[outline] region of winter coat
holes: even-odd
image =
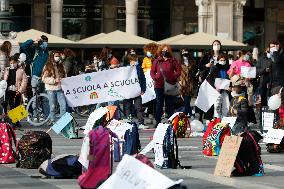
[[[266,72],[266,68],[270,68],[271,69],[272,64],[272,60],[267,58],[265,55],[262,55],[259,59],[259,60],[256,65],[256,73],[258,80],[258,87],[263,88],[267,88],[267,84],[269,84],[270,80],[270,78],[271,72]]]
[[[179,80],[180,88],[180,92],[181,96],[193,96],[196,84],[195,77],[195,67],[191,67],[184,65],[180,66],[182,67],[181,74]]]
[[[55,91],[60,90],[62,89],[60,84],[56,82],[56,79],[60,79],[58,71],[58,69],[55,65],[55,76],[46,76],[49,74],[45,71],[43,72],[42,81],[45,85],[45,89],[48,91]]]
[[[48,59],[49,54],[47,49],[44,50],[39,47],[36,44],[35,46],[33,40],[29,39],[31,40],[28,40],[22,44],[21,43],[20,49],[21,47],[21,52],[25,53],[27,57],[26,61],[27,65],[33,64],[32,65],[32,71],[31,75],[33,76],[34,75],[38,77],[41,77],[42,73],[42,71]]]
[[[242,60],[243,61],[239,60],[234,61],[231,65],[230,68],[227,72],[228,75],[232,72],[233,68],[236,68],[234,74],[232,75],[240,75],[241,73],[241,67],[243,66],[247,67],[251,67],[250,63],[246,61]]]
[[[163,75],[164,75],[167,82],[171,84],[175,84],[178,80],[181,74],[181,66],[179,62],[174,58],[169,58],[166,60],[165,60],[161,57],[157,57],[159,58],[155,59],[151,68],[150,74],[152,78],[154,81],[154,88],[163,88],[164,86],[164,79]],[[163,72],[162,74],[161,72],[161,67]]]
[[[21,92],[19,93],[24,94],[26,92],[27,84],[28,81],[27,76],[24,70],[25,69],[19,68],[16,71],[16,81],[15,85],[16,87],[16,91]],[[4,80],[7,81],[9,76],[9,68],[6,68],[5,71],[4,76]]]
[[[273,53],[272,58],[273,64],[272,62],[272,67],[271,74],[272,78],[271,84],[272,82],[272,88],[279,86],[284,86],[284,52],[282,49],[279,53],[279,51]]]
[[[208,75],[207,80],[210,84],[212,86],[215,88],[215,80],[216,78],[227,79],[229,78],[227,74],[227,72],[229,68],[227,65],[223,65],[217,64],[211,67]]]
[[[244,95],[240,95],[242,96],[233,97],[231,101],[230,106],[229,116],[236,117],[237,117],[235,124],[232,130],[234,134],[236,134],[245,131],[245,127],[246,129],[248,126],[248,102]],[[234,114],[234,110],[237,110],[237,114]]]
[[[144,57],[142,64],[142,68],[144,72],[144,73],[150,70],[151,70],[152,62],[152,58],[146,57]]]
[[[1,81],[4,77],[5,68],[8,66],[9,62],[8,63],[8,58],[4,52],[0,51],[0,79]]]

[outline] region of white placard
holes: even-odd
[[[204,80],[204,81],[201,85],[199,89],[198,95],[196,101],[195,100],[195,105],[200,109],[205,112],[207,112],[210,108],[217,100],[220,95],[220,93],[210,85],[207,81],[208,80]]]
[[[181,182],[182,180],[175,182],[170,179],[154,169],[143,163],[131,156],[124,154],[122,161],[118,165],[116,170],[114,174],[97,189],[115,189],[119,188],[128,189],[166,189],[172,186]]]
[[[169,126],[169,124],[167,124],[159,123],[154,133],[153,137],[153,141],[158,144],[163,144],[164,137],[166,133],[166,131]]]
[[[266,130],[264,131],[271,129],[273,127],[274,123],[274,113],[270,112],[263,112],[262,115],[262,122],[263,130]]]
[[[154,164],[159,166],[162,167],[165,160],[163,153],[163,144],[154,144],[154,148],[155,160]]]
[[[119,139],[124,139],[125,132],[129,129],[132,129],[133,125],[132,125],[128,123],[121,122],[117,120],[113,119],[107,126],[111,131],[117,135]]]
[[[232,129],[235,124],[237,117],[223,117],[221,121],[221,123],[225,123],[229,124],[230,128],[231,127]]]
[[[145,93],[141,96],[142,98],[142,104],[144,104],[150,101],[155,99],[156,97],[155,91],[154,88],[154,81],[151,77],[150,75],[150,71],[148,71],[145,73],[146,83],[146,89]]]
[[[215,80],[214,86],[215,84],[216,89],[221,89],[228,90],[230,86],[231,81],[227,79],[217,78]]]
[[[102,71],[79,75],[73,77],[69,77],[62,79],[61,85],[68,104],[70,107],[74,107],[87,105],[106,102],[133,98],[138,96],[141,94],[141,90],[137,73],[135,66],[127,66],[129,67],[124,67]]]
[[[241,76],[247,78],[256,78],[256,67],[251,67],[241,66]]]
[[[146,155],[149,151],[153,149],[155,144],[153,140],[138,154],[141,154]]]
[[[264,143],[267,143],[280,144],[282,139],[284,136],[284,130],[280,129],[276,129],[270,128],[266,134],[263,140]]]

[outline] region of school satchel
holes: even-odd
[[[18,142],[17,146],[17,150],[18,160],[16,166],[16,167],[30,169],[36,169],[46,160],[51,158],[52,150],[52,141],[50,136],[46,132],[40,131],[27,131],[21,138]]]
[[[2,122],[1,124],[0,122],[0,164],[14,163],[16,155],[13,149],[13,143],[15,148],[16,146],[16,136],[14,131],[12,127],[7,123]]]

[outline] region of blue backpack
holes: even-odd
[[[123,148],[123,154],[133,155],[138,153],[141,148],[141,146],[139,136],[138,127],[136,123],[132,121],[133,122],[129,122],[129,124],[133,125],[132,129],[127,130],[125,133],[124,138],[125,142]]]

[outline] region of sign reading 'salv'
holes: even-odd
[[[130,66],[98,72],[95,72],[62,79],[62,83],[61,83],[67,102],[70,107],[74,107],[105,102],[118,100],[122,100],[136,97],[141,94],[141,90],[137,74],[136,68],[131,66]]]

